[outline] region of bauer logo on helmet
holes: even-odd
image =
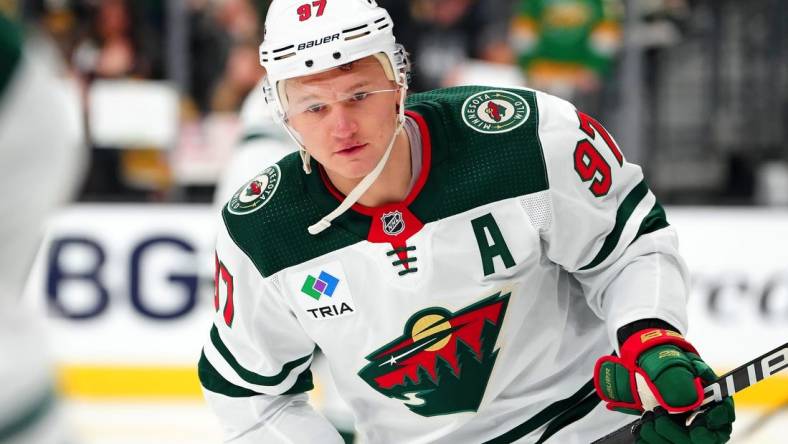
[[[302,50],[334,41],[338,39],[341,34],[337,33],[332,35],[326,36],[322,38],[299,44],[297,48],[298,50]]]

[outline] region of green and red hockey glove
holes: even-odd
[[[687,419],[692,414],[669,414],[659,406],[652,412],[646,412],[643,416],[641,426],[636,430],[637,444],[722,444],[729,441],[732,430],[732,423],[734,419],[733,399],[729,397],[718,403],[714,403],[701,409],[687,427]]]
[[[595,368],[595,384],[599,395],[606,402],[609,409],[638,414],[660,406],[670,413],[682,413],[698,409],[703,399],[703,390],[699,374],[695,370],[692,360],[697,359],[697,351],[677,333],[666,329],[651,328],[639,331],[629,337],[621,346],[621,356],[604,356],[597,361]]]
[[[649,328],[637,332],[624,341],[621,347],[621,357],[605,356],[596,361],[594,381],[597,393],[607,404],[608,409],[639,415],[645,412],[643,424],[638,432],[638,443],[714,444],[727,442],[731,432],[731,425],[735,418],[732,398],[727,398],[721,403],[712,404],[695,415],[688,427],[685,420],[700,406],[703,399],[702,381],[710,382],[716,379],[714,372],[698,355],[696,349],[673,330]]]

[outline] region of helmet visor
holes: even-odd
[[[278,92],[283,109],[285,122],[292,128],[303,128],[321,123],[327,117],[340,110],[350,114],[358,116],[378,114],[379,107],[390,103],[394,112],[400,87],[390,79],[382,65],[375,57],[368,57],[330,70],[319,74],[286,80],[280,83]]]
[[[396,102],[396,93],[400,90],[396,85],[392,84],[382,88],[366,88],[360,87],[348,92],[323,91],[319,94],[310,94],[292,101],[285,111],[285,118],[288,123],[297,127],[304,125],[313,125],[319,123],[327,116],[339,108],[349,113],[359,115],[367,115],[374,111],[379,106],[388,102]]]

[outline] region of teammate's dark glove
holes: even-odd
[[[597,392],[610,409],[632,414],[644,414],[643,423],[638,432],[638,443],[657,444],[671,443],[680,444],[715,444],[728,442],[735,417],[732,397],[695,412],[704,398],[701,380],[710,382],[716,379],[714,372],[698,355],[696,350],[677,333],[669,330],[651,328],[634,333],[621,345],[621,357],[605,356],[599,359],[595,368],[595,384]],[[688,417],[692,417],[690,425],[686,425]]]

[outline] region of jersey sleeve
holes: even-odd
[[[676,232],[668,224],[664,210],[648,187],[640,167],[626,161],[615,141],[600,123],[575,109],[570,103],[540,92],[537,96],[539,112],[539,131],[549,183],[550,222],[541,232],[548,258],[563,267],[577,279],[592,310],[607,323],[611,344],[617,346],[616,332],[621,326],[640,319],[657,317],[682,330],[686,330],[686,299],[688,291],[688,275],[686,266],[679,254]]]
[[[291,442],[282,437],[301,437],[304,442],[334,442],[333,437],[339,439],[339,435],[324,418],[307,404],[305,392],[313,388],[310,368],[315,344],[306,334],[281,297],[275,278],[264,278],[244,252],[234,241],[222,222],[216,244],[214,309],[216,313],[198,365],[198,373],[206,399],[222,423],[227,442],[241,443],[252,442]]]

